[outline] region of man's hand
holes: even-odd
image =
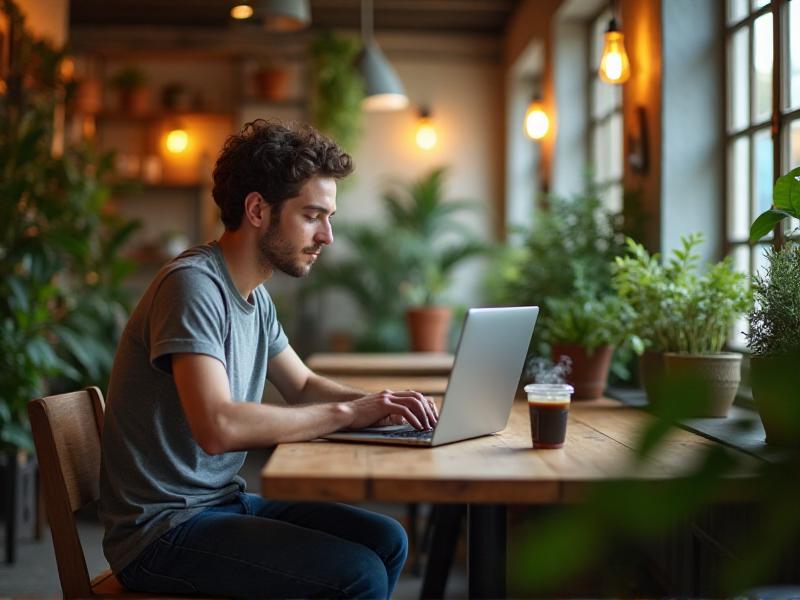
[[[401,424],[404,420],[418,430],[434,428],[438,420],[438,413],[434,402],[420,393],[411,390],[401,391],[384,390],[384,391],[371,394],[346,402],[340,403],[341,409],[352,414],[353,419],[348,428],[357,429],[372,426],[379,426]]]

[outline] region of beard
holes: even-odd
[[[305,262],[303,257],[309,252],[318,252],[321,247],[315,246],[299,249],[281,233],[279,219],[271,223],[267,231],[258,238],[259,262],[266,272],[276,269],[292,277],[298,278],[307,276],[311,268],[311,263]]]

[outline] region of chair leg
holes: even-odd
[[[435,598],[443,598],[449,574],[454,559],[458,541],[462,530],[462,524],[466,511],[466,505],[438,505],[433,507],[431,515],[430,528],[431,541],[420,598],[424,600]]]

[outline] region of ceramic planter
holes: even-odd
[[[796,384],[799,355],[780,355],[778,356],[751,356],[750,361],[751,384],[753,396],[765,430],[767,444],[776,446],[793,447],[800,446],[800,388]]]
[[[736,395],[741,378],[741,368],[742,354],[725,352],[706,355],[699,355],[676,353],[664,353],[664,364],[667,377],[671,379],[678,378],[687,380],[703,381],[708,387],[708,396],[704,407],[699,407],[695,413],[687,416],[694,417],[726,417]]]
[[[447,352],[450,325],[452,314],[452,309],[448,307],[434,306],[424,306],[406,310],[406,316],[412,351],[423,352]]]
[[[571,372],[566,376],[567,382],[574,387],[573,400],[593,400],[601,397],[605,389],[613,353],[613,347],[607,345],[596,348],[590,353],[582,346],[574,344],[553,344],[551,352],[553,361],[557,363],[561,356],[568,356],[572,361]]]

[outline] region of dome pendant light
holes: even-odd
[[[373,36],[373,23],[372,0],[362,0],[361,5],[362,13],[361,18],[363,47],[357,61],[357,66],[364,80],[365,94],[362,106],[366,111],[384,111],[399,110],[407,107],[409,102],[401,80],[376,43]]]
[[[311,12],[309,0],[262,0],[259,5],[258,13],[262,19],[264,30],[276,32],[295,32],[308,27],[311,22]]]

